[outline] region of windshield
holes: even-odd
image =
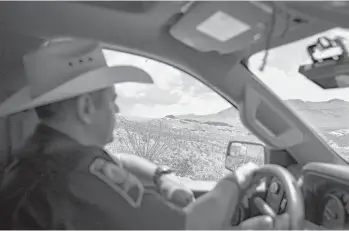
[[[336,28],[320,34],[286,45],[269,50],[267,61],[264,70],[260,72],[260,69],[265,52],[260,52],[252,56],[248,61],[248,66],[251,72],[263,82],[292,109],[299,116],[319,134],[323,137],[332,148],[345,159],[349,161],[349,88],[325,90],[310,81],[298,72],[299,67],[306,64],[311,64],[311,60],[306,50],[307,46],[314,43],[319,36],[326,36],[333,38],[339,36],[345,38],[344,43],[348,48],[349,42],[349,31],[340,28]]]

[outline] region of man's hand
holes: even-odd
[[[256,170],[259,168],[256,164],[248,163],[238,168],[234,173],[230,173],[219,181],[213,190],[199,197],[196,201],[185,208],[184,210],[187,214],[187,220],[186,229],[189,230],[197,229],[204,230],[212,230],[225,229],[229,227],[231,228],[231,220],[238,206],[241,202],[240,198],[244,190],[248,189],[253,182]],[[269,224],[269,220],[262,219],[261,222]],[[251,223],[245,223],[245,227]]]
[[[159,187],[161,195],[163,196],[169,201],[180,207],[184,207],[186,206],[195,200],[193,192],[184,185],[176,175],[172,174],[166,174],[162,176],[161,177],[159,181]]]
[[[259,167],[255,164],[251,162],[248,163],[243,165],[238,168],[235,172],[229,173],[224,177],[222,179],[218,184],[227,180],[235,183],[239,186],[240,190],[245,191],[254,183],[258,183],[253,181],[254,179],[255,173],[256,171]]]
[[[243,196],[254,182],[255,171],[259,168],[256,164],[252,163],[248,163],[241,166],[234,172],[228,174],[218,182],[213,192],[219,195],[219,198],[224,198],[225,200],[220,202],[222,207],[226,207],[226,211],[224,213],[224,220],[222,228],[230,226],[230,221],[234,214],[236,209],[240,203],[242,203]]]
[[[235,171],[235,175],[238,182],[237,182],[242,190],[246,190],[253,184],[254,176],[255,171],[259,168],[258,165],[255,164],[251,162],[248,163],[240,167]]]

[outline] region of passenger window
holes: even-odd
[[[241,124],[238,111],[219,95],[196,79],[181,71],[165,64],[142,57],[105,49],[104,53],[110,66],[124,64],[132,65],[142,68],[152,76],[155,84],[151,86],[142,84],[130,83],[117,84],[115,88],[118,95],[116,102],[120,108],[120,114],[116,116],[117,121],[114,133],[114,141],[105,147],[110,153],[125,152],[144,157],[158,164],[167,165],[173,168],[179,176],[195,180],[218,180],[226,173],[224,161],[227,145],[230,140],[237,140],[261,142]],[[239,165],[251,161],[261,165],[264,159],[261,154],[256,156],[241,156],[241,161]]]

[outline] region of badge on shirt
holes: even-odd
[[[144,188],[141,182],[133,175],[127,171],[123,169],[121,165],[119,167],[115,162],[108,161],[102,158],[96,158],[90,166],[89,168],[90,172],[96,176],[107,184],[124,198],[132,207],[136,208],[140,207],[143,197],[144,192]]]

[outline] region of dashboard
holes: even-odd
[[[349,230],[349,167],[323,163],[310,163],[303,167],[296,165],[291,165],[288,169],[295,177],[301,187],[304,199],[305,209],[305,229],[317,230],[324,229]],[[232,225],[236,225],[245,219],[256,216],[261,215],[252,198],[256,196],[262,197],[273,210],[278,214],[284,213],[287,207],[287,200],[283,185],[275,178],[269,178],[266,182],[267,186],[267,190],[261,194],[255,195],[248,199],[249,203],[240,205],[232,220]]]

